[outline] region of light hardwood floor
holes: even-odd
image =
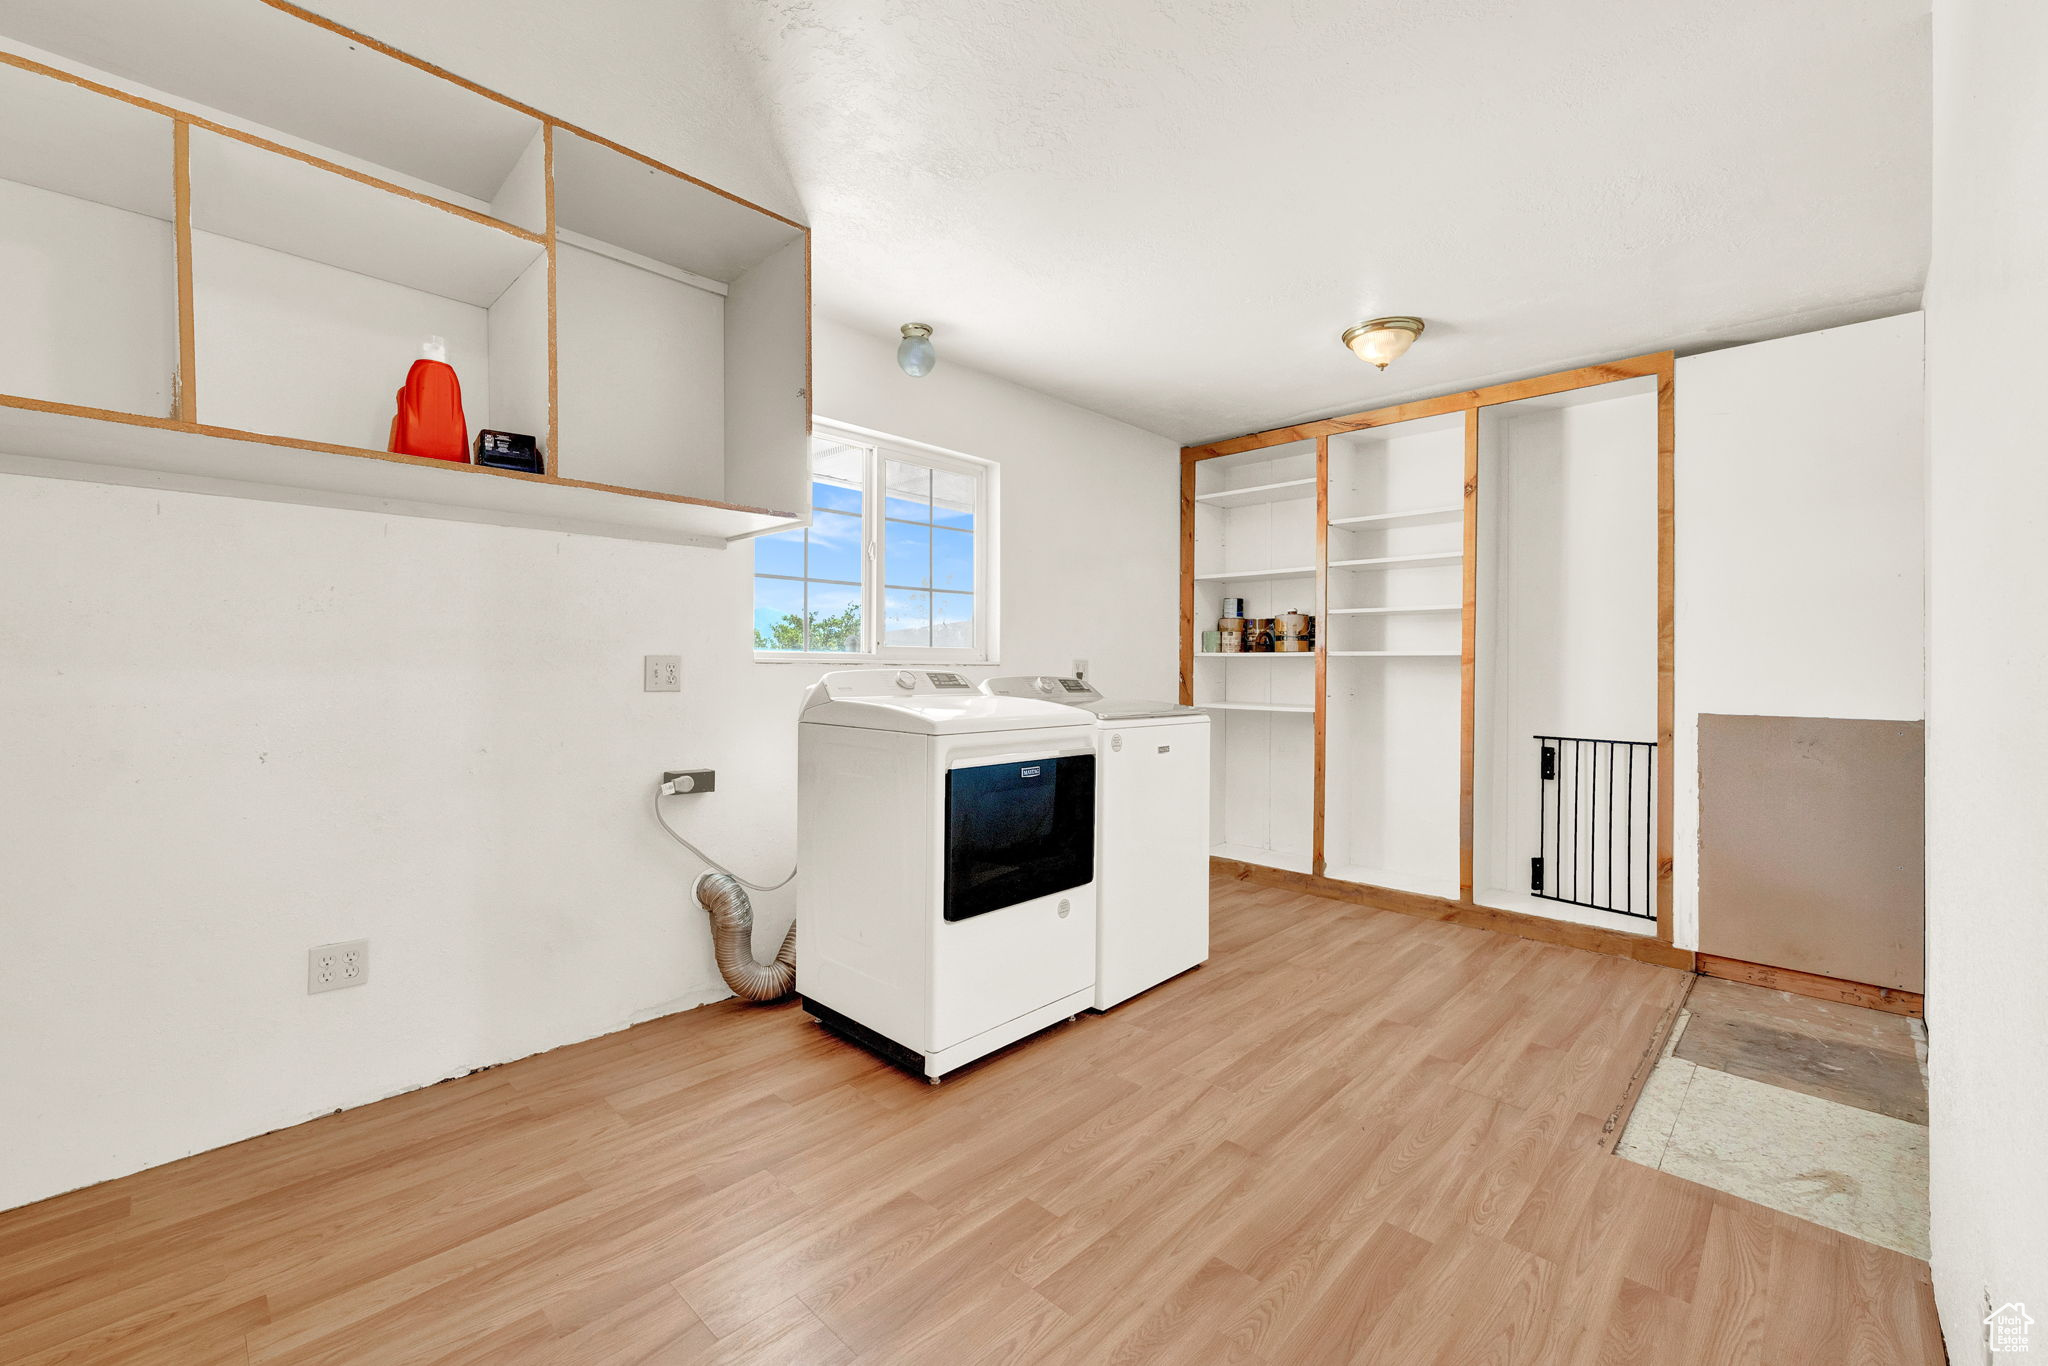
[[[1609,1155],[1603,1127],[1688,978],[1677,971],[1227,880],[1217,882],[1211,963],[1105,1016],[1086,1016],[934,1088],[885,1067],[783,1007],[711,1006],[0,1215],[0,1360],[16,1363],[795,1363],[1156,1362],[1221,1363],[1922,1363],[1942,1360],[1924,1264]]]

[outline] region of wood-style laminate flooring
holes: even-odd
[[[12,1363],[802,1363],[1394,1363],[1931,1363],[1943,1359],[1923,1263],[1612,1156],[1608,1120],[1689,981],[1682,972],[1222,879],[1216,883],[1211,963],[1104,1016],[1084,1016],[933,1088],[822,1032],[792,1006],[713,1005],[0,1215],[0,1360]]]

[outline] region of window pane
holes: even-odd
[[[974,643],[973,616],[973,596],[967,593],[937,592],[933,594],[933,617],[932,644],[940,647],[971,648]]]
[[[887,517],[927,523],[931,520],[930,496],[932,471],[927,467],[889,459],[885,473],[887,492],[886,513]]]
[[[805,529],[798,528],[754,539],[756,573],[784,575],[800,578],[804,576]]]
[[[813,508],[828,508],[856,513],[861,512],[866,452],[865,448],[821,440],[813,445]]]
[[[929,587],[931,583],[931,528],[892,520],[885,526],[885,585],[893,587]]]
[[[803,600],[805,584],[796,581],[756,577],[754,608],[755,648],[769,650],[803,650]]]
[[[891,645],[927,646],[931,644],[930,612],[932,594],[925,591],[889,590],[885,596],[885,615],[883,644]]]
[[[933,587],[951,589],[971,592],[974,587],[974,538],[971,532],[936,529],[931,532],[933,557]]]
[[[808,649],[820,652],[857,652],[861,650],[860,591],[857,586],[812,582],[809,587],[810,631]]]
[[[808,578],[857,583],[862,579],[862,522],[858,516],[822,511],[816,513],[809,534]]]
[[[978,481],[973,475],[945,470],[933,470],[932,475],[933,520],[937,525],[974,530],[974,512],[978,496]]]

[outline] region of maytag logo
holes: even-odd
[[[1042,770],[1040,766],[1029,766],[1020,770],[1020,777],[1030,778],[1040,776]]]

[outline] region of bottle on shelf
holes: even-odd
[[[470,464],[468,431],[462,405],[459,377],[447,360],[445,340],[439,336],[429,336],[421,346],[421,356],[412,363],[403,387],[398,391],[388,446],[390,452]]]

